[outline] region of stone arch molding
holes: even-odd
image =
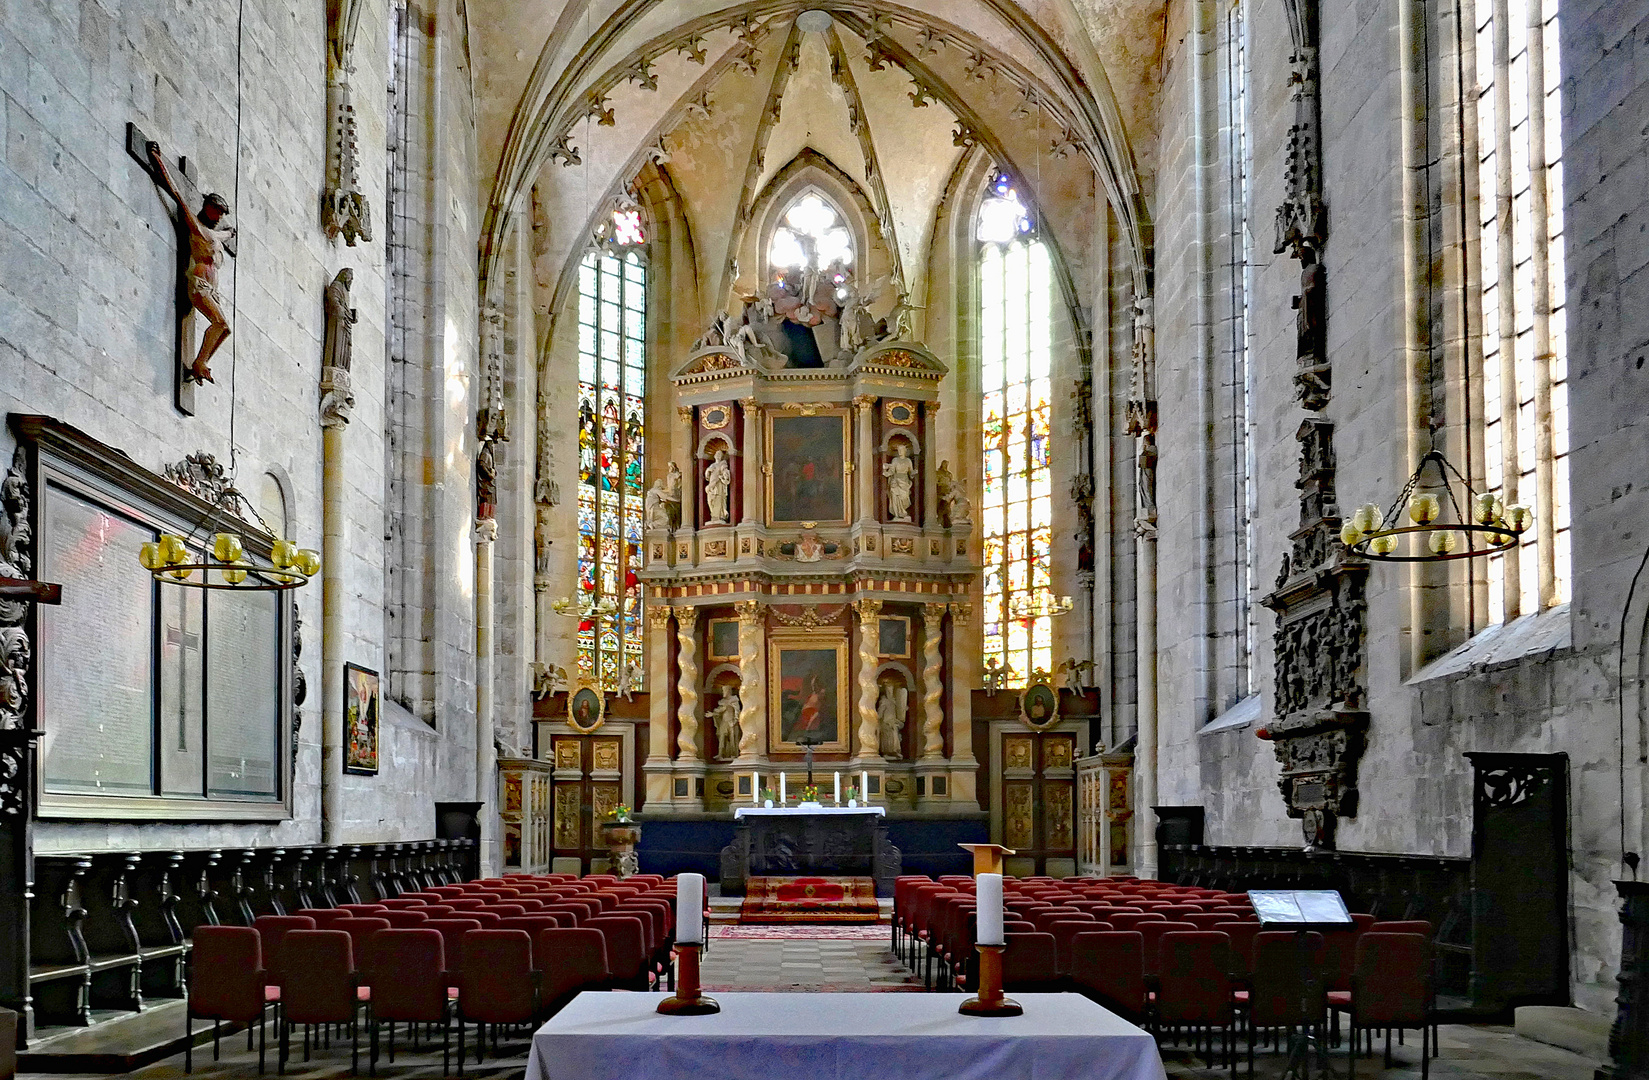
[[[866,279],[891,268],[896,248],[875,211],[871,199],[855,181],[827,157],[809,148],[805,149],[778,171],[757,198],[744,228],[729,239],[729,260],[737,260],[745,279],[754,272],[765,278],[771,274],[766,255],[773,235],[790,206],[810,190],[818,192],[838,212],[852,234],[855,247],[855,278]]]
[[[656,0],[623,0],[597,20],[588,17],[603,4],[584,0],[565,9],[545,45],[509,122],[483,224],[481,270],[483,296],[489,291],[509,233],[540,169],[553,158],[569,166],[581,164],[573,129],[592,115],[609,124],[607,93],[621,85],[658,86],[654,64],[678,53],[704,64],[711,35],[720,37],[717,66],[692,85],[697,92],[770,43],[771,30],[803,9],[818,6],[836,15],[855,33],[879,42],[883,59],[898,65],[962,119],[956,138],[980,141],[1007,165],[1011,163],[986,123],[966,103],[969,95],[925,67],[893,38],[895,27],[941,36],[973,51],[981,66],[1019,85],[1062,125],[1062,153],[1086,157],[1121,223],[1133,257],[1136,288],[1149,286],[1149,228],[1133,157],[1111,87],[1071,0],[1057,2],[1065,38],[1074,44],[1079,62],[1072,62],[1046,30],[1011,0],[961,0],[972,8],[984,9],[1038,57],[1048,71],[1038,74],[958,25],[915,7],[850,3],[820,5],[790,0],[754,0],[680,22],[655,35],[614,63],[610,57],[660,8]],[[635,146],[613,183],[629,176],[691,108],[702,107],[702,97],[679,101],[644,133],[608,128],[609,137],[628,138]]]

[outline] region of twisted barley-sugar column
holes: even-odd
[[[736,605],[739,627],[740,696],[741,706],[739,717],[740,732],[739,759],[755,758],[765,753],[765,729],[764,688],[761,651],[764,622],[764,606],[760,600],[745,600]]]
[[[926,760],[943,760],[943,723],[941,669],[942,665],[940,648],[943,619],[947,605],[940,603],[923,604],[924,645],[923,650],[924,663],[922,672],[924,721],[923,725],[924,745],[922,757]]]
[[[860,598],[853,603],[858,617],[858,689],[857,712],[859,722],[857,740],[857,756],[862,759],[879,759],[879,725],[877,711],[878,692],[876,674],[879,651],[878,647],[877,620],[881,607],[881,601],[870,598]]]
[[[694,606],[676,607],[679,674],[677,687],[679,699],[678,716],[678,761],[696,761],[700,759],[698,746],[699,722],[697,710],[699,699],[699,670],[696,652],[696,625],[698,613]]]

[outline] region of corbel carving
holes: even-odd
[[[322,226],[330,240],[341,236],[349,246],[372,241],[369,206],[359,180],[358,131],[349,78],[353,71],[353,48],[364,0],[327,0],[328,61],[327,66],[327,177],[322,199]]]

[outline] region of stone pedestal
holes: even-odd
[[[639,873],[639,863],[636,848],[640,838],[642,827],[640,823],[629,821],[609,821],[601,824],[600,828],[603,841],[610,853],[612,872],[621,879]]]

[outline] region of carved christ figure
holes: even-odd
[[[723,688],[720,700],[714,711],[714,725],[717,736],[719,758],[730,760],[738,755],[740,736],[739,714],[743,707],[736,686],[729,685]]]
[[[210,360],[231,332],[217,285],[218,275],[236,235],[236,229],[221,224],[230,213],[228,202],[216,193],[207,194],[198,213],[192,212],[166,166],[158,143],[151,141],[145,146],[148,157],[163,188],[179,206],[179,220],[187,227],[190,243],[185,286],[189,302],[207,321],[208,325],[202,337],[198,353],[189,370],[189,377],[202,383],[213,381],[209,366]]]
[[[890,683],[884,683],[877,706],[879,734],[879,753],[888,759],[895,760],[902,758],[902,732],[905,725],[909,692],[907,688]]]
[[[729,515],[729,501],[732,478],[732,472],[725,449],[717,449],[712,463],[706,468],[705,485],[709,524],[727,524]]]
[[[907,445],[901,441],[896,445],[894,457],[884,464],[882,473],[888,480],[888,511],[892,521],[911,521],[911,508],[915,469],[914,462],[909,458]]]

